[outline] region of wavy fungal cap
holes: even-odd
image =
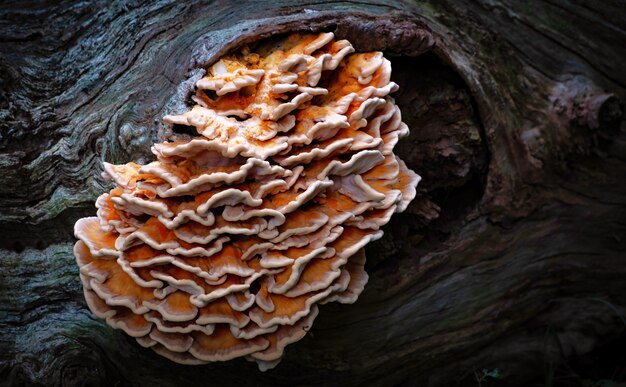
[[[158,160],[148,164],[105,165],[105,175],[118,185],[97,199],[97,217],[79,219],[75,226],[75,253],[87,303],[92,313],[137,339],[139,343],[178,363],[198,364],[246,356],[264,370],[277,366],[286,345],[304,338],[318,313],[318,305],[329,302],[354,303],[366,284],[364,246],[384,234],[379,228],[388,222],[393,213],[403,211],[414,197],[419,178],[392,152],[396,142],[409,133],[390,94],[399,87],[390,80],[391,64],[380,52],[356,53],[348,40],[335,41],[332,32],[315,35],[292,35],[276,43],[260,45],[254,53],[245,48],[216,62],[196,84],[195,105],[189,112],[163,117],[166,123],[194,127],[198,136],[153,145],[152,150]]]

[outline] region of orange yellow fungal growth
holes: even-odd
[[[136,338],[139,343],[176,362],[192,365],[243,357],[257,362],[263,371],[278,364],[286,346],[302,338],[318,314],[318,305],[330,302],[353,303],[366,285],[364,245],[383,236],[380,229],[394,213],[403,211],[414,197],[419,177],[392,153],[396,142],[409,133],[390,94],[398,88],[390,79],[391,66],[381,53],[356,53],[347,40],[335,40],[332,33],[292,35],[274,43],[262,44],[253,52],[246,48],[218,60],[196,84],[195,105],[190,111],[164,117],[165,123],[192,126],[197,133],[152,146],[157,161],[147,164],[105,165],[105,176],[118,184],[116,188],[97,199],[97,217],[80,219],[75,225],[75,253],[88,306],[95,315]]]

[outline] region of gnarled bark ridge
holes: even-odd
[[[626,266],[623,259],[626,248],[626,137],[622,115],[625,88],[626,28],[620,4],[552,1],[535,4],[503,0],[422,2],[380,1],[185,3],[170,1],[146,2],[32,4],[0,5],[0,178],[0,331],[0,383],[7,385],[196,385],[210,380],[223,385],[476,385],[483,382],[503,385],[626,378],[620,358],[603,358],[603,351],[626,340]],[[149,145],[169,138],[171,128],[161,123],[161,116],[184,112],[193,85],[206,65],[237,46],[285,32],[330,31],[351,41],[359,51],[381,50],[392,59],[393,80],[401,86],[395,98],[412,133],[395,148],[402,159],[422,176],[417,199],[387,225],[384,238],[367,247],[369,283],[356,305],[325,305],[309,336],[287,349],[282,365],[264,374],[243,360],[196,367],[177,365],[159,357],[92,316],[86,308],[72,251],[72,227],[77,218],[94,215],[93,200],[108,188],[100,176],[103,162],[150,161]]]

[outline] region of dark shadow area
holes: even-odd
[[[435,54],[427,53],[417,57],[399,56],[387,56],[392,62],[392,80],[401,86],[393,96],[401,110],[403,119],[410,129],[409,136],[400,140],[394,151],[413,170],[421,176],[417,196],[404,213],[396,214],[385,228],[385,237],[367,247],[368,270],[373,270],[388,258],[394,256],[418,258],[416,254],[420,251],[435,251],[471,210],[475,209],[483,196],[489,158],[483,137],[483,129],[469,90],[459,75],[440,60]]]

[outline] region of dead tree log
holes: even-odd
[[[621,101],[626,97],[626,28],[623,5],[617,2],[432,1],[434,2],[364,1],[115,2],[68,2],[49,5],[30,3],[0,5],[0,332],[0,385],[162,386],[211,384],[232,385],[526,385],[534,383],[579,383],[590,380],[626,378],[626,143]],[[94,318],[86,308],[72,252],[72,227],[77,218],[94,214],[93,200],[107,188],[100,177],[102,162],[149,161],[149,144],[164,140],[169,130],[159,118],[182,107],[198,69],[238,45],[285,32],[333,31],[362,50],[380,50],[393,57],[394,79],[402,86],[396,97],[412,135],[400,144],[398,154],[423,177],[418,196],[407,211],[391,220],[384,238],[367,248],[370,282],[360,300],[352,306],[326,305],[308,337],[289,348],[281,366],[261,374],[252,363],[237,361],[192,367],[172,364]],[[498,369],[499,375],[483,373]]]

